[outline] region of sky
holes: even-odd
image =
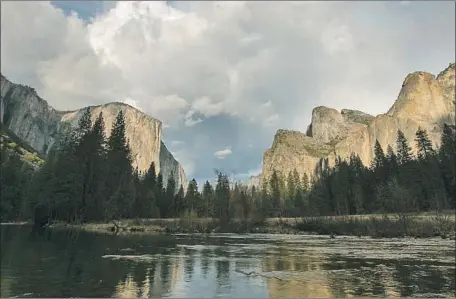
[[[196,178],[199,182],[215,178],[214,169],[225,171],[239,180],[261,172],[263,153],[272,143],[275,132],[279,129],[305,131],[310,122],[312,109],[321,105],[339,109],[357,109],[374,115],[386,112],[396,99],[406,74],[416,71],[439,72],[455,60],[455,5],[454,1],[324,2],[311,1],[225,2],[173,2],[57,1],[47,2],[1,1],[1,72],[12,81],[34,87],[40,96],[56,109],[68,110],[115,101],[127,103],[163,121],[163,139],[168,148],[181,163],[189,179]]]

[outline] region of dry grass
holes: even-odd
[[[329,235],[348,235],[382,237],[401,237],[405,236],[422,237],[432,237],[453,238],[455,234],[456,219],[453,210],[441,213],[403,214],[405,215],[394,214],[384,215],[380,214],[366,215],[292,218],[269,218],[262,224],[250,222],[245,223],[240,219],[232,219],[229,224],[221,227],[216,219],[208,218],[198,218],[195,214],[189,213],[184,215],[180,218],[162,219],[128,219],[114,222],[100,223],[88,223],[80,225],[73,225],[60,223],[56,226],[84,229],[88,231],[97,232],[140,233],[205,233],[218,232],[241,233],[249,232],[272,233],[293,233],[302,232]]]

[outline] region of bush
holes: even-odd
[[[385,215],[380,218],[372,216],[368,218],[342,217],[343,218],[324,217],[306,218],[297,224],[296,228],[301,231],[310,232],[325,235],[344,235],[361,236],[384,237],[403,237],[407,236],[421,238],[440,236],[444,238],[449,236],[455,233],[455,221],[447,216],[439,216],[436,218],[432,218],[421,220],[404,215],[400,215],[397,219],[392,219]]]

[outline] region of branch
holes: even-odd
[[[247,276],[253,275],[256,276],[260,276],[266,278],[274,278],[278,280],[282,281],[284,280],[280,278],[275,276],[267,276],[263,274],[253,271],[252,272],[248,272],[248,273],[241,270],[235,269],[235,273],[236,272],[243,274]]]

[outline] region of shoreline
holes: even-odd
[[[102,222],[74,223],[56,222],[45,227],[53,229],[74,229],[97,233],[106,233],[115,235],[136,234],[148,234],[152,235],[163,234],[217,234],[221,233],[242,234],[277,234],[300,235],[314,235],[329,236],[333,239],[337,236],[348,236],[382,238],[429,238],[456,239],[456,220],[454,214],[399,215],[367,215],[345,216],[312,217],[298,218],[270,218],[260,222],[233,220],[221,227],[217,220],[209,218],[152,219],[127,219],[116,221]],[[13,226],[34,225],[29,222],[6,222],[0,226]]]

